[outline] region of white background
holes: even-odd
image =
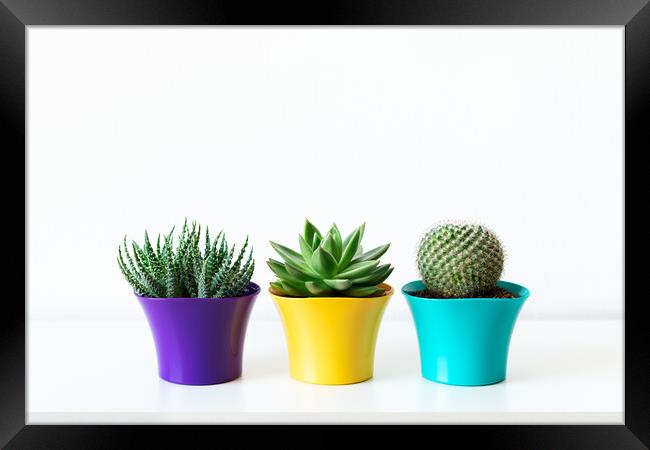
[[[408,317],[408,310],[398,288],[417,277],[414,259],[416,242],[429,225],[444,219],[469,219],[484,222],[501,236],[508,253],[503,279],[526,285],[533,294],[522,311],[522,318],[622,318],[623,28],[420,27],[324,28],[28,28],[28,301],[30,317],[143,318],[142,312],[114,260],[123,234],[140,241],[145,228],[156,234],[187,218],[227,231],[230,240],[252,239],[258,264],[254,279],[265,289],[272,276],[264,261],[273,255],[268,239],[295,247],[305,216],[325,230],[335,220],[345,234],[366,220],[366,249],[391,241],[392,247],[382,260],[397,267],[388,281],[397,291],[386,312],[387,319]],[[264,290],[255,306],[253,318],[278,318]]]

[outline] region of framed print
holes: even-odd
[[[491,448],[642,448],[650,442],[647,378],[650,368],[641,295],[636,295],[639,263],[627,263],[629,241],[642,235],[628,218],[628,200],[640,187],[633,160],[645,149],[649,102],[650,8],[644,0],[610,1],[371,2],[356,0],[307,6],[294,2],[252,5],[235,2],[20,1],[2,0],[0,7],[0,83],[6,155],[25,155],[5,164],[24,167],[24,302],[6,299],[2,342],[1,443],[8,448],[135,448],[161,438],[195,444],[242,430],[224,425],[265,425],[264,433],[288,432],[286,425],[417,425],[466,445],[475,440]]]

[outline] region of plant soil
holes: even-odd
[[[507,290],[500,287],[496,287],[480,295],[472,298],[517,298],[514,294]],[[426,298],[433,299],[452,299],[460,297],[446,296],[442,295],[441,293],[429,290],[420,290],[416,291],[409,292],[407,293],[416,297]]]

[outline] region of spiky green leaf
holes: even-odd
[[[354,280],[356,278],[363,277],[371,273],[378,264],[379,260],[373,260],[371,261],[363,261],[358,263],[352,264],[344,271],[336,275],[336,279],[346,279],[346,278]]]
[[[289,264],[285,264],[285,268],[290,277],[304,281],[318,279],[319,277],[315,274],[309,271],[302,270],[293,266]]]
[[[342,292],[345,296],[356,297],[373,297],[382,295],[386,292],[383,289],[375,287],[353,287],[349,289]]]
[[[297,265],[301,265],[305,263],[301,254],[287,247],[277,243],[270,241],[271,245],[274,249],[286,262],[290,262]]]
[[[297,282],[304,281],[300,277],[296,277],[289,273],[288,269],[286,265],[278,261],[271,259],[267,260],[267,264],[276,276],[281,279],[288,279]]]
[[[280,281],[274,281],[269,283],[271,284],[270,285],[276,293],[278,295],[289,295],[284,289]]]
[[[305,239],[300,234],[299,239],[299,244],[301,251],[302,257],[304,261],[310,261],[313,254],[313,250],[310,244],[309,245]]]
[[[344,249],[352,238],[354,233],[359,230],[359,241],[362,241],[365,230],[365,224],[364,222],[361,226],[356,229],[345,238],[343,242]]]
[[[313,243],[315,236],[322,240],[322,236],[318,228],[313,225],[309,220],[305,219],[304,229],[304,233],[303,233],[305,241],[309,243]],[[315,249],[316,247],[312,245],[312,249]]]
[[[312,295],[323,296],[331,293],[332,289],[328,285],[323,282],[315,281],[305,281],[305,286]]]
[[[342,291],[347,289],[352,286],[352,281],[348,279],[322,279],[323,283],[327,285],[328,287],[337,291]]]
[[[279,280],[282,287],[283,291],[292,296],[299,297],[310,296],[309,290],[305,287],[304,283],[300,284],[296,283],[292,283],[291,281],[287,280]]]
[[[325,278],[331,278],[336,272],[337,266],[337,262],[333,256],[326,250],[321,246],[314,251],[311,260],[311,267],[321,276]]]
[[[338,270],[341,271],[348,267],[353,258],[356,253],[359,246],[361,233],[358,227],[352,234],[345,247],[343,251],[342,255],[338,264]]]
[[[385,281],[392,272],[393,268],[388,264],[377,267],[371,274],[361,277],[355,278],[354,283],[355,285],[376,286]]]
[[[341,248],[337,246],[336,241],[331,232],[326,235],[325,240],[321,243],[320,247],[327,251],[331,255],[337,263],[341,256]]]
[[[352,262],[355,263],[371,260],[378,260],[389,248],[391,244],[387,244],[380,246],[366,252],[354,258]]]
[[[333,239],[335,244],[336,252],[331,254],[339,261],[344,248],[342,239],[341,234],[335,222],[329,232]]]

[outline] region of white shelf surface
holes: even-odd
[[[520,320],[516,325],[510,348],[508,375],[505,382],[485,387],[462,387],[437,384],[420,377],[418,348],[412,321],[384,321],[380,329],[376,352],[374,378],[364,383],[342,386],[321,386],[302,383],[290,378],[283,331],[279,320],[253,320],[249,325],[245,347],[243,377],[233,382],[210,386],[185,386],[169,383],[158,378],[153,340],[144,317],[140,320],[95,320],[31,319],[28,325],[28,424],[90,423],[104,424],[157,423],[537,423],[623,423],[623,323],[619,320],[560,321],[544,320]]]

